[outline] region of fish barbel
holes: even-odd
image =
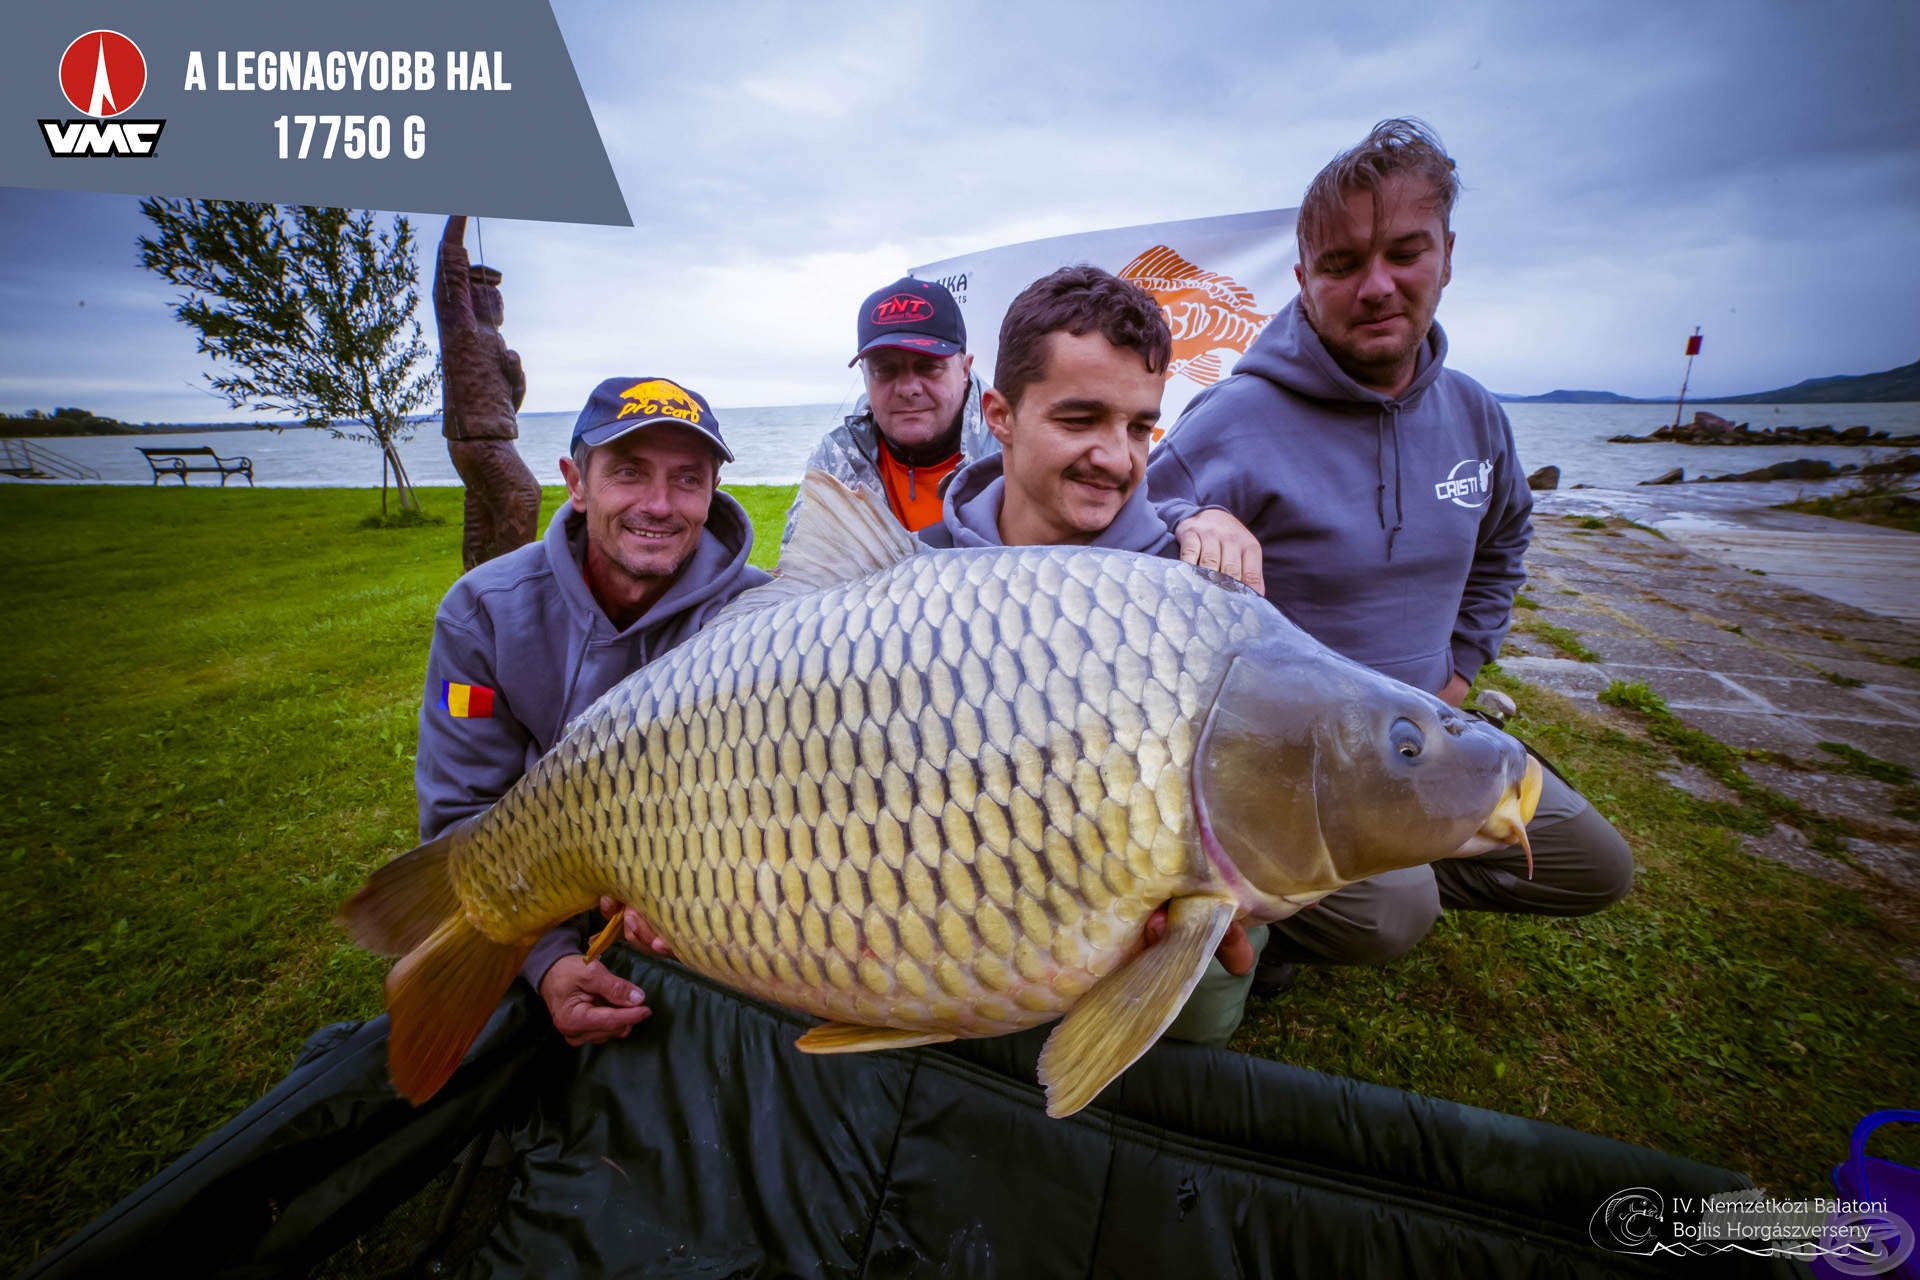
[[[388,978],[390,1073],[402,1094],[423,1102],[449,1078],[541,933],[609,895],[640,910],[688,967],[743,991],[827,1020],[797,1042],[813,1053],[895,1048],[1004,1033],[1061,1018],[1039,1060],[1051,1115],[1077,1111],[1152,1044],[1177,1015],[1232,921],[1275,921],[1366,875],[1521,842],[1539,792],[1539,768],[1513,738],[1325,649],[1253,592],[1178,561],[1077,547],[924,551],[869,497],[814,471],[779,580],[742,596],[706,630],[611,688],[494,807],[380,869],[341,918],[362,945],[401,958]],[[1147,916],[1166,905],[1167,935],[1144,946]]]

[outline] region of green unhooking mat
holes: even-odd
[[[1797,1263],[1729,1254],[1680,1262],[1606,1253],[1591,1243],[1588,1224],[1611,1195],[1633,1186],[1692,1198],[1750,1185],[1729,1172],[1571,1130],[1177,1042],[1158,1045],[1085,1111],[1063,1121],[1046,1118],[1033,1070],[1046,1030],[930,1049],[815,1058],[791,1047],[811,1022],[623,949],[608,960],[647,990],[656,1013],[626,1041],[581,1052],[564,1048],[529,991],[515,989],[451,1084],[424,1109],[395,1098],[384,1076],[384,1019],[333,1032],[269,1095],[42,1260],[29,1275],[298,1275],[410,1196],[488,1125],[506,1126],[516,1155],[511,1192],[479,1249],[448,1272],[473,1276],[830,1276],[834,1277],[1493,1276],[1804,1276]]]

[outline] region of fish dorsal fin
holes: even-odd
[[[709,626],[757,613],[780,603],[884,570],[924,550],[919,543],[893,516],[884,499],[862,487],[850,488],[823,470],[809,469],[800,486],[800,507],[794,518],[793,532],[781,554],[773,581],[742,593],[714,616]]]
[[[823,589],[886,569],[919,552],[921,546],[890,512],[883,497],[863,487],[851,488],[817,467],[806,472],[800,487],[800,508],[796,516],[793,535],[782,552],[776,571],[780,578]]]

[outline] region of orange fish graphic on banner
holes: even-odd
[[[1272,315],[1256,311],[1254,293],[1229,275],[1200,269],[1167,245],[1157,245],[1137,256],[1117,274],[1151,293],[1165,312],[1172,332],[1173,350],[1167,376],[1181,375],[1202,386],[1210,386],[1224,376],[1231,362],[1244,352]]]

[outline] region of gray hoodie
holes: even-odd
[[[667,592],[625,630],[616,630],[591,594],[583,574],[584,518],[563,504],[541,540],[476,567],[457,581],[439,607],[427,668],[416,768],[420,834],[423,843],[498,800],[562,735],[567,724],[619,681],[682,642],[736,595],[770,578],[746,562],[752,546],[752,526],[740,505],[726,493],[716,493],[697,548]],[[556,930],[538,944],[521,971],[535,987],[552,961],[577,946],[579,931]],[[491,691],[490,715],[454,716],[445,690],[450,682]]]
[[[996,454],[971,463],[953,476],[944,495],[944,519],[919,531],[917,537],[927,545],[938,549],[1004,546],[997,523],[1005,489],[1002,455]],[[1089,545],[1171,558],[1178,556],[1178,544],[1165,519],[1147,499],[1147,484],[1135,488],[1114,519]],[[1194,511],[1192,504],[1182,504],[1185,515]]]
[[[1218,503],[1243,521],[1263,544],[1267,597],[1301,627],[1339,652],[1418,688],[1438,692],[1455,672],[1469,680],[1495,655],[1510,623],[1511,601],[1525,578],[1522,561],[1530,539],[1531,500],[1505,414],[1490,393],[1467,376],[1445,369],[1446,336],[1436,323],[1425,341],[1413,383],[1396,399],[1362,387],[1340,369],[1301,314],[1297,298],[1267,325],[1230,376],[1193,399],[1149,464],[1149,483],[1157,497]]]

